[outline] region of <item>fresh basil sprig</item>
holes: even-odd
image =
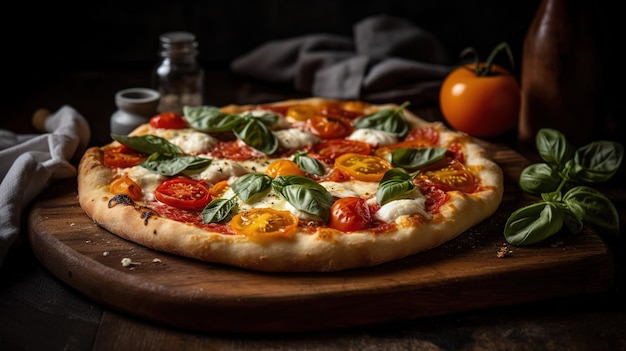
[[[230,219],[238,210],[238,205],[235,197],[228,199],[217,199],[212,201],[206,206],[202,212],[202,217],[203,223],[218,223],[226,221]]]
[[[329,220],[330,214],[330,208],[334,201],[330,193],[323,186],[311,179],[304,176],[294,175],[289,175],[285,176],[279,176],[273,179],[272,183],[272,187],[276,192],[280,194],[292,205],[297,209],[307,213],[315,215],[321,218],[325,222]]]
[[[182,150],[177,146],[166,139],[158,136],[149,134],[138,136],[130,136],[111,134],[111,137],[115,140],[135,150],[149,155],[157,153],[168,156],[179,155],[183,154]]]
[[[447,148],[424,147],[425,148],[398,148],[391,153],[391,162],[394,166],[412,170],[431,164],[440,160],[444,157],[447,151]]]
[[[424,167],[440,160],[446,155],[447,148],[424,147],[426,148],[400,148],[393,151],[390,156],[390,162],[396,167],[386,171],[380,182],[376,194],[377,201],[381,206],[389,202],[403,197],[415,189],[413,181],[420,172],[420,169]],[[412,169],[413,173],[406,171]]]
[[[546,162],[531,165],[525,168],[520,175],[519,184],[522,190],[537,195],[541,195],[542,201],[519,209],[513,212],[505,224],[504,235],[508,243],[515,245],[527,245],[540,242],[560,231],[564,225],[574,234],[580,233],[585,222],[613,234],[619,232],[619,216],[617,210],[611,201],[599,191],[581,183],[596,183],[608,180],[616,173],[623,159],[623,147],[620,143],[609,141],[596,141],[577,149],[568,142],[563,134],[553,129],[545,128],[538,131],[536,138],[536,144],[540,157]]]
[[[218,107],[210,106],[202,106],[196,107],[184,106],[184,117],[192,128],[204,132],[223,132],[232,131],[240,139],[253,148],[269,155],[275,152],[278,146],[278,140],[268,127],[273,125],[279,120],[276,114],[268,112],[260,116],[253,116],[250,112],[242,115],[223,113]]]
[[[150,155],[147,159],[139,164],[143,167],[154,173],[160,174],[166,176],[173,176],[182,173],[191,173],[200,171],[206,167],[212,162],[211,159],[194,156],[186,156],[180,148],[166,139],[155,135],[128,136],[111,134],[112,138],[125,145],[137,151]]]
[[[272,178],[265,174],[257,173],[249,173],[238,178],[231,186],[234,192],[246,203],[253,202],[260,197],[264,195],[264,193],[270,189],[272,181]]]
[[[306,151],[297,151],[294,155],[293,159],[300,169],[307,173],[316,175],[321,176],[325,174],[325,168],[323,164],[315,158],[308,156]]]
[[[144,160],[140,165],[152,172],[166,176],[173,176],[182,173],[192,173],[200,171],[208,166],[213,161],[210,159],[201,157],[193,156],[173,155],[175,156],[165,156],[158,153],[154,153]]]
[[[313,180],[304,176],[291,175],[287,176],[280,176],[273,179],[265,174],[257,173],[251,173],[238,178],[231,186],[236,195],[245,202],[249,203],[253,202],[272,188],[279,194],[285,198],[293,207],[304,212],[318,216],[324,221],[328,221],[330,214],[330,208],[333,203],[333,199],[329,192],[322,186]],[[218,199],[211,201],[203,211],[203,222],[207,223],[224,221],[232,216],[238,209],[236,205],[236,197],[228,199]]]
[[[415,172],[411,174],[401,168],[394,168],[385,172],[385,173],[379,184],[379,186],[376,192],[376,199],[379,204],[383,205],[389,202],[400,198],[414,190],[415,186],[413,180],[419,172]]]
[[[369,115],[367,115],[355,120],[354,125],[355,129],[375,129],[392,133],[400,137],[404,136],[408,133],[410,126],[406,119],[404,118],[403,114],[405,107],[409,105],[409,102],[406,102],[397,108],[393,109],[384,109]]]

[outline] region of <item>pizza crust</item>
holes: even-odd
[[[324,228],[314,233],[298,232],[291,238],[277,239],[270,241],[255,241],[243,235],[232,235],[208,232],[204,229],[160,216],[138,203],[122,203],[113,201],[108,189],[115,174],[103,164],[103,153],[99,147],[92,147],[86,151],[79,165],[78,180],[78,199],[81,207],[98,225],[123,238],[152,249],[209,262],[226,264],[253,270],[273,272],[326,272],[378,265],[431,249],[451,240],[494,213],[502,200],[503,190],[503,172],[486,154],[485,150],[465,135],[446,130],[442,124],[435,124],[442,134],[449,133],[449,137],[463,138],[467,165],[476,171],[481,180],[480,191],[470,194],[465,194],[458,191],[449,192],[450,200],[430,219],[412,217],[394,232],[377,234],[365,231],[354,233],[342,233],[332,229]],[[315,98],[303,100],[288,100],[278,104],[307,103],[321,103],[324,99]],[[407,116],[414,126],[433,125],[407,112]],[[224,109],[234,112],[245,107],[232,105]],[[145,126],[141,126],[133,134],[146,133]],[[393,107],[396,105],[388,105],[380,108]]]

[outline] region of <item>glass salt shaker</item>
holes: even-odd
[[[154,71],[153,78],[155,89],[159,90],[161,97],[158,112],[174,112],[182,114],[184,106],[199,106],[203,104],[204,84],[204,71],[197,61],[198,45],[194,34],[187,32],[175,31],[177,32],[166,32],[160,36],[161,49],[160,54],[162,58]]]

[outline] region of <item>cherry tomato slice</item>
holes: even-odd
[[[109,187],[109,191],[113,194],[124,194],[128,195],[132,199],[136,201],[140,200],[142,197],[142,190],[140,186],[129,177],[125,174],[121,177],[116,179],[111,183]]]
[[[477,190],[477,183],[472,173],[461,163],[456,159],[451,157],[447,157],[442,160],[434,164],[421,169],[420,178],[426,178],[436,184],[436,186],[444,191],[458,190],[467,193],[471,193]]]
[[[256,208],[246,211],[240,212],[233,216],[230,222],[231,229],[237,233],[245,235],[255,240],[260,240],[278,237],[291,237],[297,228],[298,222],[298,218],[288,211],[276,210],[269,208]]]
[[[365,200],[357,197],[344,197],[346,198],[341,198],[334,202],[330,210],[330,216],[329,227],[345,232],[351,232],[361,230],[369,227],[372,220],[372,217],[370,209]]]
[[[135,166],[144,161],[148,156],[129,147],[124,145],[120,145],[118,146],[104,147],[104,154],[103,161],[104,165],[110,168],[126,168]]]
[[[338,156],[348,153],[353,153],[367,155],[371,154],[371,146],[367,143],[359,141],[342,139],[335,139],[318,143],[314,148],[314,152],[318,155],[320,159],[330,164],[332,164]]]
[[[202,210],[210,202],[211,198],[209,189],[201,182],[186,178],[173,178],[165,181],[157,187],[154,194],[156,199],[166,204],[177,208],[189,210]]]
[[[377,182],[381,180],[386,171],[392,168],[392,166],[389,162],[378,156],[349,153],[339,156],[335,161],[335,166],[349,174],[352,178],[363,181],[372,182]]]
[[[407,135],[403,141],[410,141],[422,144],[423,147],[433,146],[437,145],[439,138],[439,133],[435,128],[428,126],[430,127],[421,127],[416,129],[412,129]]]
[[[174,129],[179,129],[188,128],[188,125],[183,116],[173,112],[165,112],[156,115],[151,118],[149,122],[151,126],[155,128]]]
[[[284,159],[278,159],[280,160],[273,161],[266,169],[265,173],[272,178],[276,178],[277,176],[294,175],[299,175],[304,176],[305,174],[298,166],[295,162],[290,160]]]
[[[312,133],[323,139],[332,139],[343,138],[351,134],[353,130],[352,124],[350,120],[346,118],[338,116],[312,115],[308,121]]]
[[[294,119],[298,121],[307,121],[311,117],[319,111],[312,105],[303,104],[301,105],[296,105],[289,107],[286,111],[286,116]]]

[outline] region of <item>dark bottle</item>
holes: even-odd
[[[580,146],[589,142],[596,138],[604,118],[600,101],[602,79],[600,49],[595,38],[598,32],[596,12],[591,1],[579,0],[542,0],[527,32],[524,42],[521,73],[521,106],[519,128],[519,139],[523,148],[534,147],[536,132],[542,128],[553,128],[563,133],[571,143]]]

